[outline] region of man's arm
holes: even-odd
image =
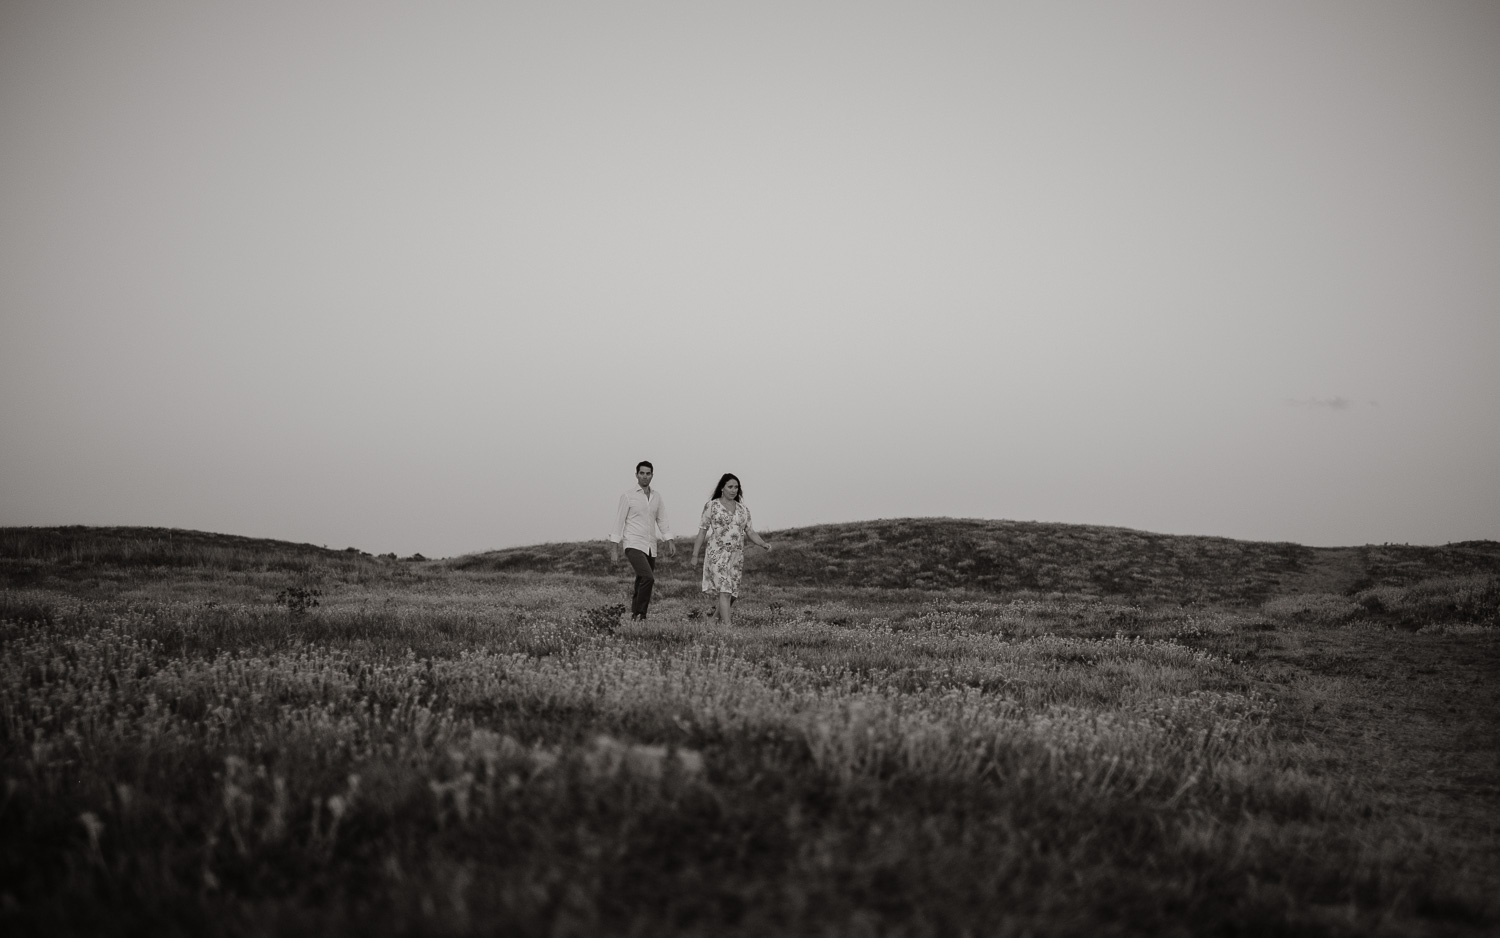
[[[656,518],[656,526],[666,546],[669,556],[675,556],[675,541],[667,519],[664,499],[658,495]]]
[[[620,496],[617,511],[617,518],[613,532],[609,536],[611,561],[617,563],[619,559],[620,544],[623,538],[629,507],[628,492]]]

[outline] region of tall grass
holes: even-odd
[[[1348,770],[1371,743],[1334,739],[1326,715],[1369,706],[1348,667],[1321,668],[1335,649],[1399,639],[1407,651],[1498,661],[1492,582],[1472,575],[1232,608],[1080,597],[762,586],[740,606],[732,631],[689,617],[703,603],[692,587],[666,581],[648,622],[617,622],[623,579],[458,569],[333,556],[294,571],[245,558],[213,567],[134,566],[106,591],[84,577],[0,591],[0,926],[9,934],[1071,934],[1485,934],[1500,923],[1483,831],[1469,840],[1403,811],[1371,778]],[[285,601],[287,587],[314,582],[321,591],[316,608]],[[72,557],[56,550],[44,569],[71,568]]]

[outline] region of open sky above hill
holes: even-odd
[[[438,556],[518,544],[603,536],[637,459],[652,459],[678,530],[690,532],[719,472],[739,473],[762,528],[921,514],[1073,522],[1322,545],[1500,538],[1500,9],[1494,3],[690,3],[88,2],[7,0],[0,24],[0,524],[159,524]]]

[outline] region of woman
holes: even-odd
[[[753,528],[750,512],[741,502],[742,490],[738,478],[731,473],[724,473],[703,511],[692,555],[692,563],[696,565],[700,550],[707,543],[702,576],[702,591],[717,595],[717,618],[725,627],[730,624],[732,604],[737,595],[743,561],[743,545],[746,537],[769,552],[772,548]]]

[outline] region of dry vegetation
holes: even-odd
[[[606,568],[601,545],[553,545],[430,563],[188,532],[120,529],[0,529],[0,927],[8,934],[1130,934],[1483,935],[1500,926],[1500,687],[1500,544],[1334,551],[1069,526],[928,520],[819,527],[778,533],[778,552],[752,565],[733,631],[708,626],[684,560],[665,564],[650,622],[619,622],[626,572]]]

